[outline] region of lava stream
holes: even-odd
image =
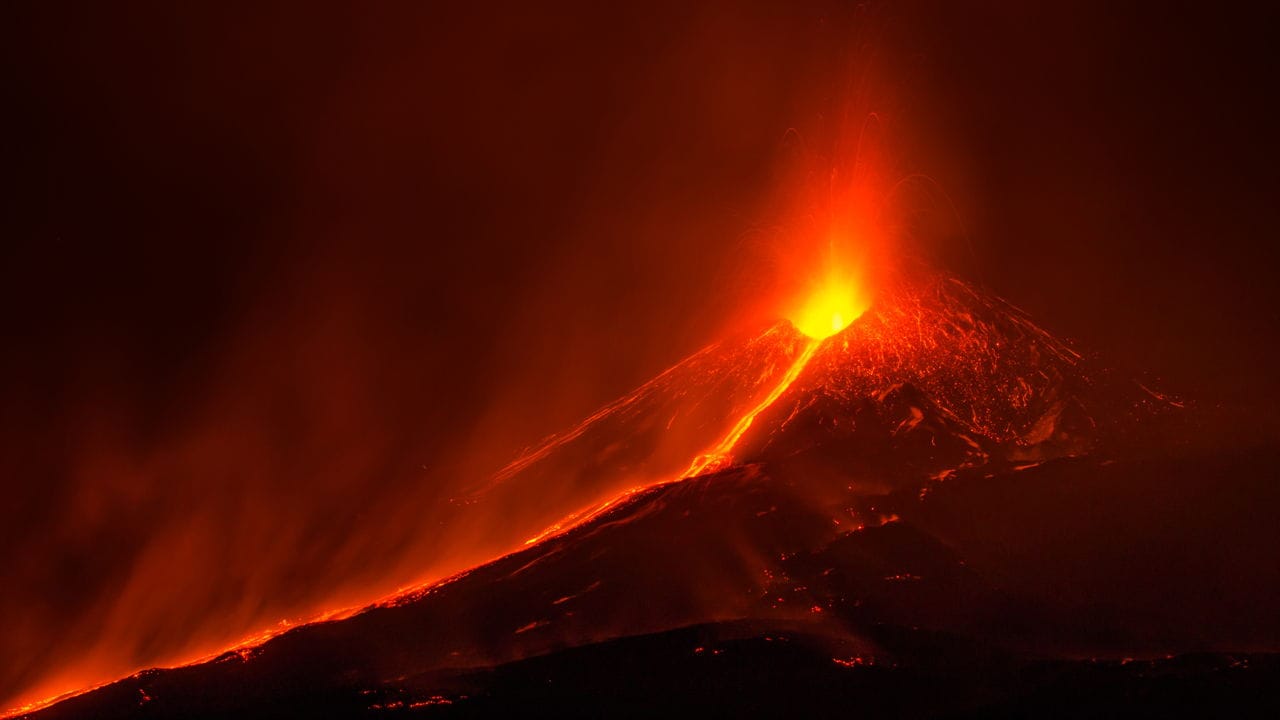
[[[741,437],[750,427],[756,416],[768,408],[786,391],[805,368],[822,343],[822,338],[809,338],[804,348],[778,383],[770,391],[762,401],[741,417],[728,433],[711,450],[696,457],[687,470],[677,478],[643,487],[630,488],[611,498],[573,513],[534,536],[525,541],[525,545],[532,545],[580,525],[602,513],[641,491],[694,477],[726,467],[732,462],[731,452]]]
[[[809,338],[808,343],[781,380],[762,401],[739,420],[728,434],[709,452],[698,456],[682,476],[682,478],[694,477],[727,466],[731,461],[731,452],[741,437],[751,425],[756,416],[773,404],[800,374],[813,356],[821,343],[821,339]]]

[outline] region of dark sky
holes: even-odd
[[[0,318],[4,326],[0,539],[10,560],[0,576],[5,592],[0,654],[33,660],[0,676],[0,697],[27,686],[51,663],[112,641],[113,605],[154,567],[173,561],[148,549],[184,537],[222,574],[161,601],[191,605],[130,646],[123,664],[184,648],[181,629],[227,607],[234,628],[315,604],[324,592],[297,577],[342,578],[361,558],[331,563],[351,537],[400,559],[377,574],[383,585],[414,566],[415,528],[370,530],[370,515],[398,501],[436,502],[433,477],[486,470],[704,345],[751,299],[752,229],[768,225],[787,129],[815,127],[843,80],[841,61],[881,48],[904,171],[927,173],[947,195],[973,246],[940,253],[1085,349],[1201,403],[1239,415],[1242,435],[1273,437],[1278,327],[1275,69],[1264,16],[1199,4],[884,3],[871,6],[775,4],[584,4],[531,8],[446,8],[434,3],[235,8],[222,3],[138,3],[15,10],[5,57],[9,232],[0,253]],[[289,560],[256,568],[264,543]],[[210,594],[278,596],[251,604]]]
[[[1271,18],[1225,5],[1114,3],[1085,8],[1068,2],[1064,8],[985,13],[975,26],[958,19],[947,38],[956,60],[937,97],[961,131],[974,160],[972,186],[978,194],[971,220],[987,281],[1052,326],[1133,370],[1144,370],[1193,395],[1276,399],[1276,382],[1270,369],[1280,327],[1280,296],[1273,278],[1280,210],[1277,200],[1276,108],[1269,86],[1277,65],[1262,28],[1274,26]]]

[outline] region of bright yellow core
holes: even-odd
[[[855,278],[831,276],[815,287],[808,297],[789,318],[801,332],[814,339],[823,339],[841,331],[865,312],[871,302]]]

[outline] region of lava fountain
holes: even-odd
[[[863,314],[871,304],[870,294],[862,281],[861,273],[854,264],[837,258],[837,246],[833,243],[829,251],[829,259],[824,268],[808,285],[809,291],[788,315],[792,323],[804,334],[816,340],[822,340],[841,331]]]

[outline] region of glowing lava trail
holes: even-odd
[[[756,416],[772,405],[792,384],[812,358],[825,338],[809,338],[803,349],[781,379],[771,390],[764,399],[738,420],[731,430],[708,452],[697,456],[686,471],[674,479],[646,486],[631,488],[607,500],[571,514],[525,541],[525,545],[532,545],[589,521],[641,491],[695,477],[727,467],[732,461],[731,452],[740,438],[750,427]]]
[[[750,427],[756,417],[775,402],[792,384],[804,369],[825,339],[843,330],[864,313],[870,304],[870,300],[856,272],[850,272],[847,265],[836,261],[836,248],[832,244],[825,275],[821,277],[803,303],[790,315],[791,322],[809,341],[780,381],[760,403],[738,420],[729,433],[710,451],[697,457],[681,477],[687,478],[694,477],[726,467],[732,462],[731,452],[741,437]]]
[[[781,380],[761,402],[740,419],[726,436],[710,451],[697,457],[684,473],[682,478],[694,477],[726,467],[732,462],[731,452],[738,441],[759,414],[773,404],[801,373],[822,343],[822,339],[809,338],[808,342]]]
[[[870,305],[870,299],[856,273],[850,273],[834,262],[829,262],[826,274],[817,282],[801,304],[790,313],[790,322],[806,337],[806,343],[783,376],[761,401],[740,417],[725,436],[711,449],[696,456],[687,469],[678,477],[662,482],[630,488],[617,495],[571,514],[525,541],[525,545],[532,545],[583,524],[641,491],[717,471],[733,464],[732,451],[758,415],[775,403],[800,375],[826,339],[842,331],[860,317]],[[519,460],[517,470],[550,451],[547,446],[534,453],[532,460]],[[599,414],[578,427],[583,428],[601,414]],[[575,429],[570,438],[582,433],[582,429]],[[629,401],[625,397],[619,404]]]

